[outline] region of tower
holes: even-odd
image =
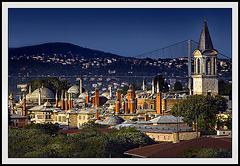
[[[198,94],[208,95],[207,94],[213,95],[217,95],[218,93],[218,84],[217,63],[217,56],[218,52],[213,47],[208,28],[206,22],[206,18],[204,18],[204,23],[200,38],[197,49],[193,52],[194,58],[194,74],[192,75],[193,81],[193,95]]]

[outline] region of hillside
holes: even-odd
[[[82,47],[72,44],[68,43],[54,42],[52,43],[48,43],[30,46],[15,48],[9,48],[9,58],[22,56],[39,55],[43,56],[42,55],[50,57],[54,57],[54,55],[58,55],[59,54],[63,55],[67,55],[67,58],[77,58],[75,57],[88,59],[93,58],[119,58],[123,57],[115,54],[114,54],[96,50],[91,49]]]

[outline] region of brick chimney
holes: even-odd
[[[157,110],[157,114],[160,114],[162,109],[160,108],[162,107],[161,104],[161,93],[157,93],[157,103],[156,101],[157,107],[156,105]]]
[[[61,98],[61,109],[64,109],[64,104],[63,93],[62,91]]]
[[[86,102],[87,103],[89,103],[89,95],[87,91]]]
[[[58,107],[58,102],[57,91],[56,94],[56,107]]]
[[[134,107],[135,103],[134,105],[134,100],[132,99],[130,99],[130,113],[134,113],[134,109],[135,109]]]
[[[121,90],[119,89],[117,89],[117,100],[118,98],[120,105],[120,109],[121,107]]]
[[[23,93],[23,115],[26,116],[26,100],[25,93]]]
[[[115,113],[118,114],[120,113],[120,106],[119,99],[116,99],[115,104]]]
[[[128,101],[126,99],[124,102],[124,113],[128,113]]]
[[[69,110],[68,109],[68,103],[67,96],[67,92],[65,92],[65,111]]]
[[[96,120],[99,120],[99,111],[97,107],[96,112]]]
[[[97,87],[95,90],[95,107],[98,107],[99,105],[99,89]]]
[[[68,97],[69,109],[71,109],[71,95],[70,92],[68,96],[70,97]]]

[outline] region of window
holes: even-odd
[[[85,120],[85,116],[83,116],[83,120]]]
[[[81,120],[81,116],[79,116],[79,120]]]
[[[153,109],[153,105],[150,105],[150,108]]]

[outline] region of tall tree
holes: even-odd
[[[192,126],[193,122],[197,122],[198,126],[197,124],[198,129],[209,130],[214,130],[214,128],[217,122],[217,119],[216,114],[226,111],[227,107],[226,105],[226,101],[223,97],[219,96],[215,96],[215,97],[208,95],[207,96],[201,95],[191,95],[193,96],[188,96],[183,102],[175,104],[172,108],[171,113],[175,116],[180,116],[184,117],[183,121],[189,125]]]
[[[169,91],[169,88],[167,83],[164,77],[163,76],[163,75],[158,74],[158,75],[154,77],[154,86],[156,91],[157,86],[157,82],[159,82],[159,88],[160,92],[163,92],[164,93]]]
[[[178,82],[175,82],[174,87],[174,91],[179,91],[183,90],[182,85],[180,81],[176,81]]]

